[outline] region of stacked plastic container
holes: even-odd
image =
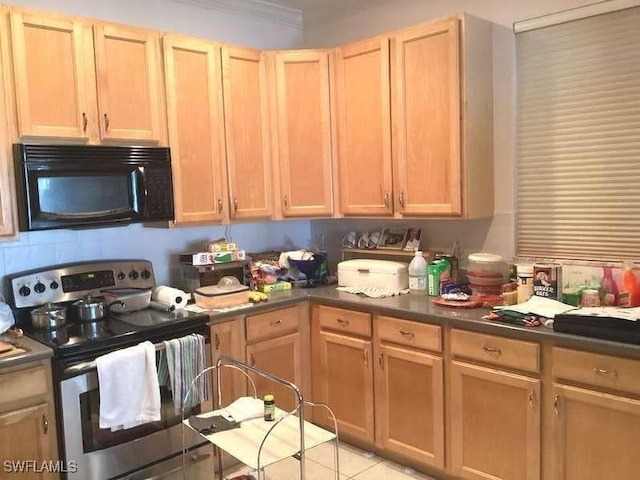
[[[472,294],[476,296],[495,295],[500,295],[502,286],[506,281],[508,267],[503,258],[499,255],[481,252],[468,255],[468,264],[467,277],[469,281]]]

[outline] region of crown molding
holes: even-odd
[[[303,16],[301,10],[274,4],[263,0],[172,0],[176,2],[213,10],[261,19],[275,23],[284,24],[301,29],[303,28]]]

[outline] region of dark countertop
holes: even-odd
[[[52,357],[54,353],[52,349],[26,336],[17,339],[17,346],[26,350],[26,352],[5,357],[0,358],[0,369],[11,367],[34,362]]]
[[[304,301],[315,301],[334,306],[367,311],[414,320],[420,322],[458,327],[474,331],[505,336],[533,341],[547,341],[559,346],[589,350],[598,352],[631,357],[640,359],[640,345],[629,344],[556,332],[544,326],[534,327],[525,327],[498,322],[488,321],[482,319],[490,310],[486,308],[465,309],[442,307],[431,303],[430,296],[404,295],[378,299],[337,291],[334,286],[325,286],[311,289],[295,288],[291,290],[268,294],[269,300],[247,308],[211,314],[212,321],[216,323],[235,315],[244,314],[249,315],[282,307]]]

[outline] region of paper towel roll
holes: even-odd
[[[190,296],[182,290],[166,286],[156,286],[152,291],[152,300],[165,303],[175,307],[175,309],[180,309],[185,307]]]

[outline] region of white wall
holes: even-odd
[[[126,227],[77,231],[71,230],[23,233],[18,240],[0,243],[0,275],[62,263],[97,259],[120,258],[144,258],[152,261],[158,282],[176,284],[179,279],[177,253],[199,249],[206,241],[225,237],[225,227],[207,227],[168,229],[143,228],[140,224]],[[77,15],[149,28],[170,31],[260,48],[288,48],[300,46],[303,32],[299,28],[192,6],[170,0],[115,0],[93,1],[63,0],[14,0],[10,4],[55,12]],[[308,221],[272,222],[237,224],[230,227],[231,236],[241,248],[252,251],[286,248],[310,247],[310,226]]]

